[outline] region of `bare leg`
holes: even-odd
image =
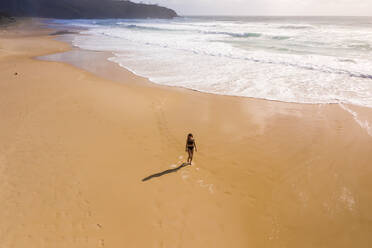
[[[190,160],[189,163],[191,164],[192,163],[193,155],[193,149],[190,149],[189,152],[189,156]]]
[[[188,156],[187,163],[191,163],[192,158],[191,149],[188,149]]]

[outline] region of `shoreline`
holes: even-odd
[[[74,46],[70,40],[73,39],[64,34],[60,35],[57,35],[55,40],[66,43],[72,48],[70,50],[55,54],[51,54],[39,57],[39,59],[50,61],[55,61],[69,64],[89,72],[106,79],[120,83],[124,83],[122,79],[128,73],[132,74],[132,76],[140,78],[141,83],[147,84],[150,87],[159,87],[165,89],[179,91],[190,91],[199,94],[205,94],[215,96],[237,98],[242,101],[248,100],[249,101],[267,101],[280,104],[311,105],[317,106],[328,105],[334,105],[339,107],[349,114],[362,129],[366,131],[368,135],[372,137],[372,115],[369,113],[372,108],[365,106],[356,105],[348,103],[339,102],[331,103],[310,103],[290,102],[260,98],[230,95],[207,92],[180,86],[172,86],[159,84],[146,77],[140,75],[133,71],[110,60],[111,57],[115,57],[114,52],[94,51],[87,50]],[[96,65],[84,65],[82,61],[79,61],[79,53],[82,53],[82,56],[88,57],[92,60],[106,60],[106,62],[100,62],[100,71],[96,72],[97,68]],[[69,35],[73,35],[66,27],[62,27],[63,31],[67,31]],[[362,118],[358,117],[360,112],[362,114]],[[78,32],[74,35],[80,35]]]
[[[110,60],[110,58],[115,57],[114,52],[98,51],[94,51],[83,49],[73,45],[68,39],[71,39],[69,38],[66,39],[65,35],[82,35],[78,33],[74,33],[74,31],[69,31],[68,28],[62,28],[62,31],[58,31],[52,35],[56,36],[55,40],[69,44],[72,48],[70,50],[60,53],[53,54],[40,56],[35,59],[41,59],[41,60],[62,62],[70,64],[97,75],[104,78],[114,81],[120,81],[119,77],[110,77],[109,73],[100,72],[98,73],[88,66],[81,65],[78,60],[71,58],[66,54],[71,53],[76,53],[77,56],[79,52],[90,53],[93,58],[95,54],[100,54],[96,56],[99,59],[104,59],[111,63],[113,67],[117,67],[147,81],[150,84],[171,89],[176,88],[180,90],[186,90],[195,92],[203,94],[207,94],[226,97],[233,97],[251,100],[266,101],[281,103],[285,104],[314,105],[337,105],[341,104],[351,106],[368,109],[372,109],[372,108],[365,106],[348,103],[340,102],[314,103],[296,102],[292,102],[262,98],[243,96],[213,93],[185,87],[181,86],[173,86],[156,83],[149,78],[141,75],[130,69],[120,65],[115,62]]]
[[[370,209],[372,198],[370,193],[372,174],[371,163],[372,140],[354,119],[353,115],[337,105],[313,105],[277,102],[209,94],[154,84],[127,71],[111,62],[81,51],[74,55],[79,68],[70,64],[38,60],[34,57],[75,50],[66,44],[52,39],[48,30],[31,31],[22,29],[10,31],[9,36],[0,38],[0,114],[4,120],[0,123],[0,200],[5,203],[1,212],[0,243],[12,247],[176,247],[318,247],[368,247],[372,230]],[[185,161],[184,142],[188,132],[194,133],[199,150],[195,155],[195,164],[144,182],[141,179],[177,168]],[[359,117],[371,118],[372,110],[347,106],[358,111]]]
[[[89,29],[85,34],[77,35],[73,43],[83,49],[109,51],[115,51],[110,59],[124,68],[146,78],[155,83],[163,85],[182,87],[208,93],[223,95],[230,95],[286,102],[312,104],[342,103],[360,106],[372,106],[369,100],[368,72],[360,72],[367,67],[360,61],[348,59],[347,54],[333,55],[326,53],[321,49],[316,55],[317,59],[312,62],[313,55],[309,56],[304,55],[303,62],[297,61],[302,53],[288,53],[294,56],[295,63],[287,62],[285,48],[281,53],[279,48],[281,43],[274,45],[262,55],[259,48],[250,42],[261,42],[261,38],[238,39],[238,40],[252,45],[253,58],[242,48],[242,56],[225,54],[225,50],[237,48],[236,53],[244,45],[238,46],[225,40],[223,35],[230,36],[230,32],[216,32],[219,37],[209,36],[203,37],[207,39],[222,38],[216,44],[226,45],[225,49],[221,49],[221,54],[215,53],[215,47],[210,51],[202,51],[204,45],[195,41],[195,49],[188,47],[192,42],[179,40],[181,47],[186,46],[185,50],[176,48],[180,45],[172,45],[164,39],[168,34],[173,39],[180,40],[183,34],[173,33],[164,33],[152,31],[143,33],[144,37],[140,39],[143,26],[141,22],[127,27],[123,23],[117,22],[124,28],[105,29],[109,22],[115,26],[115,21],[107,22],[89,22]],[[150,26],[156,30],[163,30],[164,26],[150,21],[144,25]],[[199,70],[196,66],[190,65],[193,59],[202,59]],[[266,52],[274,54],[271,60],[264,59]],[[80,25],[72,21],[60,25]],[[265,70],[272,67],[278,69],[271,73]],[[185,67],[196,72],[190,76]],[[254,71],[265,71],[266,73],[260,76]],[[245,73],[241,69],[249,66],[253,71],[247,68]],[[294,45],[290,42],[281,45],[289,46]],[[323,63],[328,60],[332,60],[329,65]],[[265,30],[260,36],[266,37]],[[357,63],[361,62],[359,72]],[[197,36],[197,27],[193,31]],[[190,26],[198,25],[198,21]],[[154,35],[154,41],[149,35]],[[215,71],[211,66],[216,65]],[[293,33],[295,41],[297,36]],[[149,44],[144,38],[149,39]],[[334,46],[331,41],[329,46]],[[222,65],[224,60],[227,65]],[[257,48],[257,54],[253,51]],[[185,58],[185,64],[181,58]],[[176,21],[174,25],[179,25]],[[202,61],[206,61],[205,65]]]

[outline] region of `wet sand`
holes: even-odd
[[[177,88],[158,86],[105,60],[107,54],[73,50],[66,55],[53,57],[70,63],[43,61],[34,57],[70,51],[70,45],[53,40],[53,30],[39,29],[37,24],[24,23],[0,32],[0,188],[0,244],[5,247],[203,247],[368,247],[372,242],[372,138],[369,124],[372,120],[372,109],[338,104],[318,105],[295,104],[208,94]],[[194,133],[198,148],[193,166],[180,166],[186,161],[185,140],[188,132]]]

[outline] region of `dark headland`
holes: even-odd
[[[8,14],[4,12],[0,12],[0,25],[7,24],[11,23],[12,22],[16,20]]]
[[[71,19],[90,19],[113,18],[151,18],[170,19],[177,16],[177,14],[174,10],[156,5],[134,3],[130,1],[110,0],[60,0],[56,1],[46,0],[12,0],[10,1],[0,1],[0,12],[6,13],[9,15],[17,17],[39,17],[48,18]]]

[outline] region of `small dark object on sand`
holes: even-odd
[[[18,75],[17,71],[16,73],[15,71],[14,75]]]

